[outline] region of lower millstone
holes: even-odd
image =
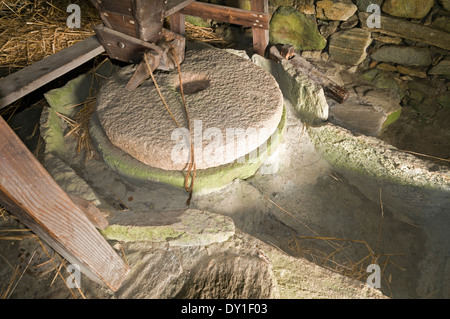
[[[158,182],[182,188],[184,187],[186,172],[179,170],[165,170],[157,168],[144,164],[111,143],[103,131],[99,123],[95,113],[90,122],[90,131],[91,137],[97,149],[105,162],[114,170],[123,176],[138,183],[142,181],[154,182]],[[280,123],[274,132],[258,151],[258,156],[252,159],[248,154],[240,158],[234,162],[206,169],[196,171],[194,188],[194,192],[199,193],[205,193],[223,188],[236,179],[245,179],[253,176],[269,156],[273,155],[280,144],[285,128],[285,124],[286,116],[284,109]]]

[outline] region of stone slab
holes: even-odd
[[[278,82],[285,98],[291,103],[296,111],[298,117],[305,123],[309,125],[314,125],[322,123],[328,119],[329,107],[322,87],[314,82],[305,74],[296,69],[289,61],[285,60],[278,63],[257,55],[253,55],[252,60],[254,63],[272,74]]]
[[[380,48],[374,52],[371,56],[371,58],[377,61],[395,63],[403,65],[412,66],[427,66],[432,63],[430,51],[426,48],[411,47],[403,46],[387,45]]]
[[[333,34],[330,39],[329,50],[330,57],[337,62],[352,65],[357,65],[363,62],[367,55],[366,51],[368,47],[372,42],[371,33],[365,30],[358,28],[341,31]]]
[[[419,24],[414,23],[404,19],[400,19],[382,15],[380,18],[380,24],[381,28],[370,28],[367,23],[370,14],[365,12],[359,12],[358,15],[361,23],[361,27],[372,32],[376,32],[396,37],[399,37],[432,45],[443,49],[450,50],[450,34],[447,32]]]
[[[106,239],[127,242],[142,241],[151,242],[166,242],[172,246],[193,246],[208,245],[213,243],[224,242],[234,235],[235,231],[234,223],[230,217],[196,209],[188,209],[184,211],[146,212],[123,212],[117,215],[110,221],[110,225],[101,232]]]

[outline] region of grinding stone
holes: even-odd
[[[181,66],[183,87],[191,121],[197,169],[205,169],[230,163],[256,149],[262,144],[276,131],[283,113],[283,96],[275,79],[268,73],[248,60],[218,49],[199,50],[187,51],[185,60]],[[124,88],[135,70],[135,66],[127,66],[120,70],[105,83],[98,95],[96,113],[100,124],[111,143],[146,165],[165,170],[183,170],[189,161],[189,148],[187,140],[183,140],[182,133],[166,110],[150,77],[131,93]],[[155,72],[155,78],[162,94],[175,118],[184,129],[188,127],[179,87],[178,71]],[[227,132],[234,132],[236,139],[227,137]],[[219,150],[223,152],[222,156],[216,154]],[[245,140],[245,148],[240,142]]]

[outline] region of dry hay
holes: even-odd
[[[66,0],[38,0],[34,1],[14,0],[7,0],[0,3],[0,67],[17,68],[22,68],[83,40],[88,37],[94,35],[93,27],[101,22],[96,10],[88,1]],[[78,4],[81,9],[81,28],[77,28],[71,29],[67,27],[67,19],[70,13],[65,12],[69,4]]]
[[[0,67],[5,67],[11,69],[24,67],[62,50],[95,34],[94,26],[102,23],[97,11],[88,0],[38,0],[34,1],[20,0],[5,0],[0,2]],[[230,46],[225,40],[214,33],[213,28],[198,27],[186,22],[186,38],[220,46]],[[78,4],[81,9],[81,28],[70,29],[67,25],[67,19],[70,14],[65,11],[70,4]]]
[[[215,33],[213,28],[204,27],[196,26],[188,22],[185,23],[186,38],[191,40],[205,43],[222,48],[227,48],[232,46],[234,44],[229,42],[219,35]]]

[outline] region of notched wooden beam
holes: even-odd
[[[256,11],[246,10],[201,2],[194,2],[180,10],[181,13],[228,23],[240,25],[254,28],[269,29],[270,14]]]

